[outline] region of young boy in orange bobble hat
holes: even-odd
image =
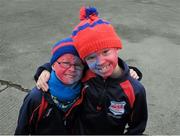
[[[145,90],[142,84],[138,81],[129,76],[129,69],[127,65],[123,60],[118,57],[118,52],[122,47],[122,43],[119,36],[116,33],[112,25],[108,22],[104,20],[99,18],[97,10],[93,7],[89,7],[87,8],[83,7],[80,13],[80,17],[82,21],[76,26],[72,33],[72,37],[74,41],[75,48],[76,48],[79,54],[81,59],[86,62],[90,70],[84,80],[86,87],[86,94],[84,100],[82,104],[82,108],[75,125],[80,134],[142,134],[145,130],[148,117],[147,107],[146,96]]]
[[[52,69],[48,83],[49,87],[49,91],[45,93],[41,90],[36,87],[31,90],[24,99],[23,104],[20,110],[19,115],[17,126],[15,131],[15,135],[41,135],[46,134],[44,135],[61,134],[71,134],[71,130],[70,124],[72,117],[75,107],[74,105],[72,111],[72,105],[79,103],[82,99],[81,91],[82,87],[80,80],[82,76],[84,67],[82,62],[78,55],[76,50],[73,45],[72,38],[65,38],[53,46],[52,51],[52,56],[50,62]]]
[[[142,134],[145,129],[147,121],[147,107],[145,90],[143,86],[137,80],[132,78],[129,74],[129,69],[125,62],[118,57],[118,50],[122,48],[122,44],[120,39],[117,35],[114,29],[110,23],[102,19],[98,18],[96,9],[92,7],[88,8],[81,8],[80,17],[81,21],[79,25],[73,30],[72,37],[74,41],[75,47],[79,54],[81,59],[88,65],[89,69],[84,77],[82,81],[84,85],[85,96],[80,111],[76,117],[76,120],[73,128],[74,134]],[[36,83],[41,86],[40,87],[44,86],[45,91],[48,87],[45,82],[48,80],[48,72],[47,75],[44,74],[40,82]],[[48,65],[40,67],[40,68],[36,74],[36,80],[44,69],[48,69]],[[127,131],[125,129],[127,125]]]

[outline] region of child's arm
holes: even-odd
[[[127,128],[127,130],[126,134],[131,135],[135,135],[133,134],[138,135],[143,134],[143,133],[145,130],[147,122],[148,117],[147,104],[146,99],[146,95],[144,87],[140,85],[139,87],[138,85],[139,89],[138,92],[136,92],[134,107],[132,111],[131,118],[130,116],[128,124],[129,128]]]
[[[36,114],[39,113],[34,110],[37,110],[38,112],[38,108],[37,108],[40,103],[41,99],[40,94],[39,96],[40,92],[40,91],[38,92],[33,90],[37,89],[38,88],[34,88],[31,92],[28,93],[24,99],[23,103],[19,112],[18,120],[17,125],[15,132],[15,135],[26,135],[33,134],[33,128],[36,128],[33,125],[33,123],[35,123],[34,119],[39,115]],[[34,122],[30,124],[30,122],[31,118],[33,119],[31,122]]]
[[[137,68],[132,66],[129,66],[130,72],[130,76],[131,76],[136,79],[140,81],[141,80],[143,75],[142,75],[141,71]],[[132,75],[136,74],[135,75],[135,76]],[[139,76],[138,77],[138,78],[135,77]]]
[[[20,110],[19,113],[17,125],[15,132],[15,135],[29,135],[30,133],[30,127],[28,123],[29,118],[28,113],[28,101],[29,93],[25,98],[23,102],[23,105],[22,105]]]
[[[45,64],[39,67],[36,72],[34,76],[35,82],[36,80],[36,85],[38,89],[42,89],[43,91],[47,92],[49,88],[47,83],[50,77],[50,75],[52,68],[50,64],[51,63],[45,63]]]
[[[48,86],[47,81],[48,81],[50,77],[50,73],[52,69],[50,63],[45,63],[45,64],[39,67],[36,72],[34,76],[35,82],[36,80],[36,85],[38,88],[38,89],[42,88],[41,89],[46,92],[48,91]],[[129,65],[130,71],[130,76],[136,79],[141,80],[142,76],[142,74],[136,67],[130,66]]]
[[[49,73],[50,73],[52,69],[50,63],[45,63],[45,64],[39,67],[38,68],[34,76],[35,81],[37,82],[38,79],[42,72],[45,70],[49,71]]]

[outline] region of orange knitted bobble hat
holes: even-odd
[[[72,37],[74,41],[74,45],[79,54],[81,58],[82,59],[94,52],[107,48],[117,48],[121,49],[122,47],[122,43],[120,38],[115,31],[112,25],[108,22],[98,17],[98,13],[95,7],[82,7],[80,10],[80,15],[79,17],[81,21],[74,29],[72,33]]]

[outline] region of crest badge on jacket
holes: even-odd
[[[119,102],[115,101],[111,101],[111,105],[109,106],[109,110],[115,115],[120,115],[124,114],[125,110],[125,108],[124,108],[126,104],[126,102],[124,101]]]

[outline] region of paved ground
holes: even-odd
[[[180,87],[178,82],[180,82],[180,7],[180,0],[125,0],[86,0],[14,0],[0,0],[0,91],[0,134],[13,134],[15,127],[19,108],[26,93],[26,91],[34,86],[33,75],[37,67],[50,59],[50,46],[58,40],[67,36],[71,33],[72,28],[78,23],[78,12],[79,8],[83,3],[95,5],[99,10],[101,17],[105,18],[112,23],[123,40],[124,48],[119,55],[130,64],[139,67],[143,73],[144,76],[142,82],[145,86],[147,91],[148,104],[149,108],[149,120],[146,132],[146,134],[180,134]]]

